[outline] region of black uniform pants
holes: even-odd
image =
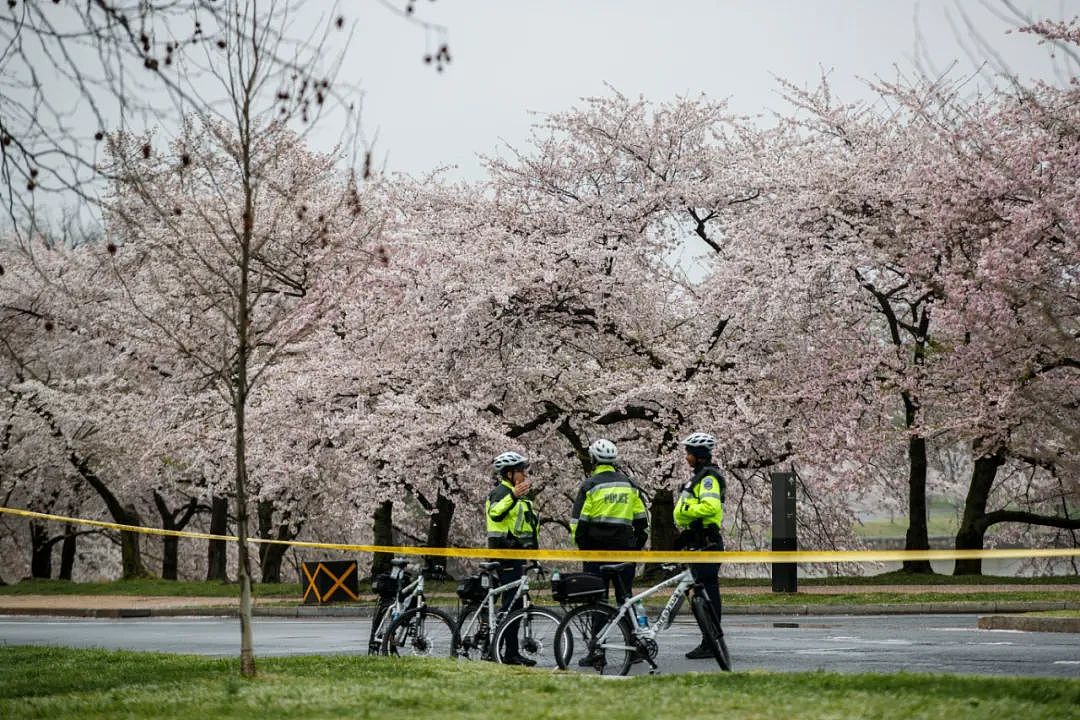
[[[701,584],[712,605],[718,625],[722,615],[722,603],[718,584],[719,564],[707,563],[695,563],[690,565],[692,575],[695,581]],[[724,544],[721,537],[717,541],[700,549],[704,551],[724,551]]]
[[[502,585],[520,580],[524,572],[525,560],[507,560],[500,560],[501,566],[499,576],[499,584]],[[502,594],[501,603],[501,608],[504,618],[512,610],[520,608],[524,605],[522,598],[518,598],[517,602],[513,603],[515,590],[508,590]],[[504,656],[513,657],[519,655],[519,646],[517,632],[507,635],[504,650]]]
[[[601,573],[601,566],[615,564],[608,562],[583,562],[582,571],[604,577],[606,586],[609,590],[614,584],[616,604],[621,605],[625,599],[633,595],[632,584],[636,569],[636,564],[632,563],[623,568],[615,575]],[[602,629],[604,622],[603,618],[596,615],[593,619],[593,633],[598,634]],[[632,613],[629,622],[636,622]],[[620,582],[613,582],[616,576]]]

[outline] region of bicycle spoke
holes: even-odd
[[[467,606],[463,609],[457,625],[457,630],[459,639],[457,652],[459,657],[466,659],[481,659],[487,656],[490,643],[490,630],[486,614],[488,610],[483,606]]]
[[[452,657],[456,649],[456,634],[451,618],[441,611],[433,608],[424,607],[403,613],[388,629],[385,645],[388,654],[433,657]]]
[[[510,664],[520,664],[542,668],[553,669],[558,666],[555,655],[555,644],[556,634],[562,618],[556,613],[549,610],[530,607],[513,613],[501,624],[496,633],[497,661]]]
[[[604,629],[617,616],[614,609],[604,605],[590,605],[575,608],[568,613],[562,625],[562,632],[557,638],[556,653],[560,668],[579,672],[597,672],[603,674],[627,674],[632,663],[633,645],[629,629],[622,623],[615,623],[609,628],[603,646],[597,640],[604,633]]]

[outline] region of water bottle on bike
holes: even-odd
[[[634,609],[638,627],[643,630],[648,628],[649,624],[648,616],[642,603],[640,602],[634,604]]]

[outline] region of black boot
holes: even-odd
[[[713,651],[709,648],[703,639],[700,644],[685,654],[686,659],[710,659],[714,657]]]
[[[514,654],[516,655],[508,656],[503,658],[503,664],[512,665],[516,665],[528,667],[532,667],[536,665],[536,662],[519,654]]]
[[[605,657],[603,651],[594,651],[589,653],[578,661],[578,667],[595,667],[602,666],[605,662]]]

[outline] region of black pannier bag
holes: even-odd
[[[468,603],[477,603],[481,602],[486,598],[488,590],[483,581],[484,579],[482,575],[471,575],[461,580],[458,585],[457,590],[457,594],[462,601]]]
[[[569,604],[596,602],[605,600],[609,596],[604,579],[600,576],[589,573],[568,573],[562,575],[551,582],[551,591],[553,599],[560,603]]]
[[[379,595],[379,597],[388,600],[393,600],[398,590],[398,580],[388,573],[384,573],[378,575],[373,578],[372,585],[373,591]],[[404,573],[401,582],[401,587],[403,588],[413,581],[409,573]]]

